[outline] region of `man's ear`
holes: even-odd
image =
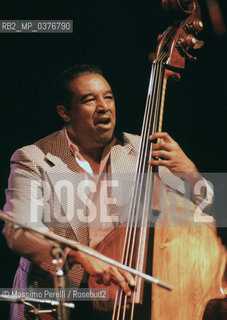
[[[70,120],[70,115],[68,110],[62,105],[57,105],[57,112],[60,117],[65,121],[63,122],[69,123],[71,119]]]

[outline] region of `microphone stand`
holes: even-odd
[[[88,255],[110,264],[118,268],[140,277],[149,283],[157,285],[169,291],[173,289],[173,286],[169,284],[151,276],[132,268],[122,264],[97,252],[90,249],[90,248],[79,243],[66,238],[60,236],[49,231],[43,231],[26,225],[19,222],[8,216],[0,209],[0,219],[9,222],[13,223],[25,230],[32,231],[44,236],[44,237],[65,245],[75,250],[78,250]]]
[[[62,268],[65,262],[65,255],[59,243],[55,243],[51,251],[51,253],[54,258],[52,261],[55,267],[54,281],[54,285],[56,293],[59,293],[59,289],[60,290],[65,288],[65,281],[63,268]],[[57,294],[57,303],[58,301],[57,310],[57,320],[67,320],[68,318],[67,311],[65,305],[65,301],[64,297],[60,298],[60,294]]]
[[[18,303],[23,304],[29,306],[32,310],[27,313],[33,313],[35,317],[35,319],[40,319],[40,317],[39,315],[43,313],[49,313],[56,312],[56,306],[58,309],[59,303],[60,302],[56,301],[47,299],[38,299],[29,297],[23,298],[19,298],[17,297],[18,296],[6,294],[8,295],[3,294],[1,295],[0,296],[0,300],[2,301],[6,301],[14,303]],[[46,304],[50,305],[53,307],[47,310],[38,310],[33,303]],[[63,302],[64,307],[67,308],[73,308],[76,306],[72,303]]]

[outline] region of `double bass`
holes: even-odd
[[[202,204],[198,207],[181,194],[165,186],[161,181],[156,169],[148,165],[148,161],[151,157],[152,149],[152,144],[149,140],[150,135],[162,129],[165,93],[168,80],[172,77],[180,79],[180,73],[185,67],[185,60],[196,60],[189,49],[200,49],[204,42],[197,40],[197,34],[204,28],[200,16],[200,8],[197,0],[162,0],[162,5],[166,11],[176,11],[177,21],[159,36],[156,52],[150,55],[152,66],[141,135],[141,139],[131,200],[127,223],[120,228],[116,228],[100,243],[96,249],[103,254],[140,271],[145,272],[173,286],[173,290],[169,291],[154,285],[148,287],[140,277],[135,278],[136,284],[131,297],[125,296],[122,290],[112,283],[108,288],[110,300],[106,303],[97,301],[93,303],[95,309],[105,312],[111,311],[113,320],[135,319],[168,320],[202,320],[205,307],[208,301],[215,298],[224,298],[224,293],[222,287],[223,276],[226,265],[226,251],[217,235],[213,218],[203,213],[206,209]],[[88,283],[90,288],[101,288],[91,276]]]

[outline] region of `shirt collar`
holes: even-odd
[[[69,147],[70,150],[75,158],[75,159],[78,158],[79,160],[86,161],[82,156],[79,151],[79,149],[77,145],[71,140],[68,134],[66,127],[63,127],[62,131],[61,129],[61,134],[65,137],[68,143]],[[100,168],[99,173],[103,172],[104,169],[108,160],[112,147],[115,145],[116,141],[117,141],[115,137],[111,140],[111,142],[106,145],[103,151],[101,160],[100,164]]]

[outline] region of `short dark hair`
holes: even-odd
[[[86,64],[83,64],[79,65],[74,65],[68,68],[59,74],[59,75],[56,82],[55,90],[55,94],[56,104],[59,105],[63,105],[66,109],[70,110],[71,106],[71,102],[73,93],[70,89],[70,82],[75,79],[78,78],[83,75],[90,74],[99,74],[103,76],[103,71],[98,67],[94,65]]]

